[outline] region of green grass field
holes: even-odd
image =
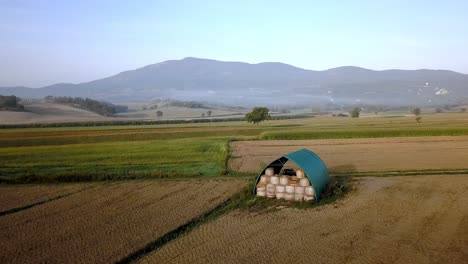
[[[0,171],[1,179],[14,182],[45,181],[74,181],[143,178],[194,177],[213,177],[225,174],[225,160],[228,154],[227,139],[189,139],[102,143],[53,146],[44,146],[5,148],[0,148]]]
[[[362,138],[418,136],[468,135],[468,114],[457,114],[436,114],[423,116],[423,123],[416,123],[413,117],[391,117],[387,116],[352,119],[335,117],[320,117],[296,120],[281,120],[265,122],[259,126],[238,122],[230,122],[215,124],[135,126],[95,127],[0,129],[0,181],[13,182],[87,181],[93,180],[151,178],[224,177],[231,174],[226,166],[229,155],[228,142],[232,140],[318,139],[337,138]]]

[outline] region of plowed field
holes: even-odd
[[[0,263],[112,263],[122,259],[165,234],[213,208],[246,185],[245,181],[230,180],[224,181],[207,180],[203,181],[183,181],[149,182],[102,184],[86,190],[18,212],[0,217]]]
[[[67,184],[65,185],[37,185],[11,186],[0,186],[0,212],[8,211],[9,210],[43,202],[77,192],[86,188],[92,187],[92,185],[72,184]]]
[[[296,150],[300,148],[307,148],[318,154],[324,161],[331,172],[357,172],[380,171],[424,170],[459,169],[468,169],[468,136],[441,136],[439,137],[382,138],[348,139],[320,140],[286,140],[264,141],[247,141],[231,143],[232,149],[232,155],[231,168],[236,171],[247,172],[258,172],[262,163],[267,163],[282,155]]]
[[[468,263],[468,175],[454,175],[450,176],[417,176],[377,178],[360,178],[355,191],[339,202],[312,209],[305,210],[286,208],[270,213],[253,213],[241,210],[232,212],[195,230],[191,233],[171,242],[159,250],[140,260],[144,263],[326,263]]]

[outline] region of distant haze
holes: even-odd
[[[378,1],[363,0],[359,1],[245,1],[161,1],[143,0],[135,2],[129,1],[6,1],[0,3],[0,86],[19,86],[40,87],[57,83],[79,83],[102,78],[130,69],[134,69],[157,62],[191,56],[229,61],[242,61],[252,63],[279,61],[303,68],[322,71],[327,69],[345,65],[356,65],[374,70],[395,69],[445,69],[468,74],[468,15],[468,1],[404,1],[400,0]]]
[[[263,105],[270,106],[306,107],[321,106],[344,106],[370,104],[391,105],[390,106],[463,104],[468,103],[468,75],[446,70],[393,70],[377,71],[351,66],[340,67],[322,71],[312,71],[277,62],[270,62],[254,64],[239,62],[228,62],[188,57],[181,60],[171,60],[120,73],[109,77],[79,84],[57,84],[37,89],[22,87],[0,88],[0,94],[12,94],[26,98],[42,98],[48,95],[61,96],[87,97],[114,102],[148,101],[163,98],[186,100],[193,100],[230,105],[245,106]]]

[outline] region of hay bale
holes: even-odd
[[[285,193],[284,195],[284,199],[288,201],[290,201],[294,200],[294,194],[292,193]]]
[[[289,185],[288,184],[285,188],[286,193],[293,194],[295,191],[295,186]]]
[[[283,185],[288,185],[289,181],[289,178],[286,176],[281,176],[280,179],[280,184]]]
[[[303,171],[300,169],[299,168],[296,172],[296,176],[300,179],[305,178],[305,174],[304,171]]]
[[[301,180],[300,178],[299,185],[305,187],[310,186],[310,180],[309,182],[308,178],[302,178]]]
[[[279,177],[276,175],[272,176],[270,178],[270,183],[277,185],[280,183]]]
[[[265,171],[265,175],[268,176],[273,176],[274,174],[274,169],[270,167],[271,168],[267,168]]]

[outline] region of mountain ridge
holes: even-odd
[[[235,61],[228,62],[216,60],[191,57],[187,57],[180,60],[169,60],[126,71],[104,78],[75,84],[69,83],[59,83],[37,88],[30,88],[22,86],[12,87],[0,87],[0,94],[13,94],[20,97],[39,98],[49,95],[58,96],[72,96],[87,97],[114,102],[144,101],[159,98],[169,98],[185,100],[198,100],[228,102],[241,105],[270,104],[335,104],[384,103],[405,105],[412,104],[446,104],[463,103],[467,101],[468,75],[452,71],[436,69],[404,70],[397,69],[375,70],[354,66],[342,66],[320,71],[310,70],[279,62],[250,63]]]

